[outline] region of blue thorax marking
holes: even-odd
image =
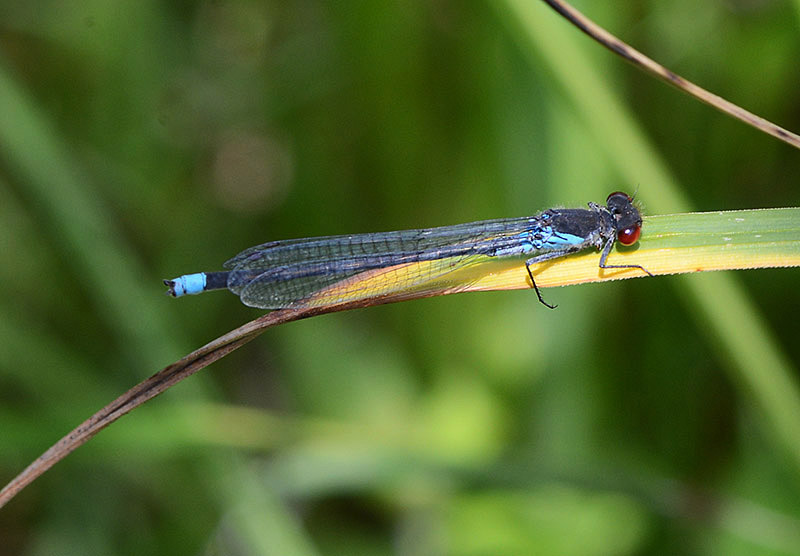
[[[518,245],[497,250],[493,256],[502,256],[525,255],[530,254],[536,251],[547,250],[555,250],[574,245],[579,245],[586,242],[586,238],[562,232],[555,231],[552,226],[548,225],[544,226],[540,225],[522,233],[517,236],[520,241]]]
[[[544,243],[544,246],[557,247],[561,247],[580,244],[586,241],[586,238],[566,233],[554,233],[548,237]]]

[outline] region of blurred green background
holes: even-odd
[[[539,2],[381,2],[257,1],[6,2],[0,8],[0,468],[3,484],[71,428],[133,385],[198,346],[259,315],[225,291],[176,301],[165,296],[160,279],[219,267],[245,247],[273,239],[422,227],[529,214],[553,205],[580,206],[620,189],[638,194],[646,212],[797,206],[800,153],[646,76],[590,41]],[[528,291],[456,295],[324,316],[279,327],[111,426],[0,509],[0,554],[478,555],[483,554],[800,554],[800,464],[774,424],[793,415],[751,395],[750,381],[770,381],[741,361],[720,322],[739,326],[724,288],[708,287],[723,312],[711,318],[695,293],[708,275],[624,281],[543,291],[559,309],[550,312]],[[800,1],[756,0],[676,1],[575,2],[587,15],[670,68],[723,96],[794,131],[800,130]],[[796,397],[800,297],[796,269],[726,273],[772,352],[749,351],[752,359],[795,380],[779,390]]]

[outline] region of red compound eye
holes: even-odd
[[[629,227],[622,230],[618,231],[617,238],[619,242],[623,245],[628,246],[633,244],[637,242],[641,234],[641,224],[636,224],[635,226]]]

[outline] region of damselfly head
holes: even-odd
[[[631,245],[637,242],[641,234],[642,219],[638,209],[633,204],[633,199],[627,194],[623,192],[614,192],[607,197],[607,207],[614,219],[617,233],[617,240],[623,245]]]
[[[633,200],[631,196],[626,193],[619,191],[609,194],[607,198],[607,202],[608,208],[614,212],[615,208],[622,206],[631,204]]]

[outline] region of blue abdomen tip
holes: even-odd
[[[206,285],[206,273],[195,273],[181,276],[172,280],[165,280],[165,284],[169,287],[168,293],[176,298],[184,295],[198,294],[204,292]]]

